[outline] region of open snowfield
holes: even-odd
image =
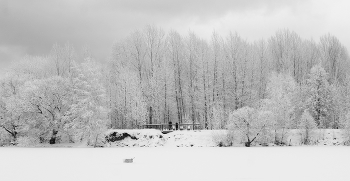
[[[290,147],[263,147],[259,146],[251,147],[216,147],[213,136],[223,132],[223,130],[214,132],[206,130],[198,131],[175,131],[166,135],[157,130],[109,130],[107,134],[117,131],[121,133],[127,133],[138,138],[137,140],[129,137],[112,143],[104,148],[88,148],[81,144],[58,144],[53,148],[18,148],[12,147],[0,149],[0,180],[13,181],[23,180],[30,181],[50,180],[48,181],[87,180],[136,180],[140,181],[149,180],[155,181],[160,180],[164,181],[173,180],[206,180],[279,181],[283,180],[292,181],[309,180],[326,181],[346,181],[350,180],[350,174],[348,170],[350,162],[350,147],[346,146],[337,147],[332,145],[341,145],[342,135],[339,130],[319,130],[315,136],[318,146],[298,146],[300,138],[298,130],[292,130],[288,137],[294,146]],[[124,163],[124,159],[134,158],[132,163]],[[70,147],[68,148],[56,148],[58,147]]]
[[[210,180],[275,181],[298,181],[302,180],[333,181],[348,181],[350,177],[349,167],[350,159],[350,147],[273,147],[261,148],[256,147],[248,148],[242,147],[220,148],[99,148],[95,149],[79,148],[0,148],[0,180],[9,181],[18,181],[22,180],[31,181],[60,181],[99,180],[103,181],[120,180],[136,180],[140,181],[149,180],[155,181],[160,180],[164,181],[171,180]],[[123,163],[123,159],[135,157],[134,163]]]

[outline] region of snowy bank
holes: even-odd
[[[221,146],[223,140],[227,139],[227,130],[207,130],[175,131],[165,134],[163,134],[160,130],[152,129],[130,130],[115,129],[107,131],[105,137],[106,141],[105,146],[108,147],[216,147]],[[310,146],[337,146],[344,145],[345,140],[341,129],[319,129],[317,130],[313,130],[310,140]],[[286,146],[303,146],[303,134],[301,130],[294,129],[287,132],[286,137]],[[234,135],[234,143],[230,146],[244,146],[244,142],[237,131]],[[276,146],[273,142],[266,144],[261,144],[261,142],[257,141],[251,146]]]

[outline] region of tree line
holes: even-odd
[[[182,36],[175,31],[166,32],[157,26],[147,26],[141,30],[134,31],[128,36],[113,45],[108,61],[100,61],[93,58],[90,51],[86,49],[80,59],[71,44],[54,45],[49,55],[41,56],[28,56],[12,67],[1,81],[0,118],[1,133],[14,142],[29,144],[36,142],[44,143],[61,141],[74,142],[85,140],[94,144],[105,129],[136,129],[145,124],[176,122],[181,123],[200,123],[203,129],[227,129],[238,115],[261,111],[270,113],[269,120],[274,120],[273,125],[283,128],[297,128],[305,110],[313,118],[318,128],[343,128],[349,109],[349,56],[347,50],[336,37],[329,34],[322,36],[318,42],[303,39],[295,32],[288,30],[280,30],[270,38],[252,42],[248,42],[236,33],[231,33],[224,37],[214,32],[208,42],[192,32]]]

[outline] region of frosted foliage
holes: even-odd
[[[16,133],[20,132],[22,127],[25,123],[21,117],[22,112],[25,110],[24,103],[22,99],[19,96],[13,95],[10,96],[5,98],[1,101],[0,102],[0,126],[4,129],[9,132]],[[13,137],[16,135],[12,135]]]
[[[126,69],[119,72],[119,81],[118,83],[121,93],[118,98],[119,102],[116,102],[121,109],[124,116],[120,128],[137,128],[141,125],[145,124],[148,116],[147,107],[147,103],[144,95],[143,94],[142,88],[140,85],[138,75]]]
[[[291,76],[283,74],[277,74],[273,73],[270,77],[269,81],[267,85],[267,94],[269,99],[267,102],[266,109],[271,111],[274,113],[276,121],[276,128],[285,128],[289,127],[288,122],[289,124],[292,117],[293,112],[293,108],[292,99],[295,91],[296,85],[294,80]]]
[[[314,118],[318,127],[322,128],[327,128],[331,127],[329,120],[330,113],[332,112],[333,104],[331,93],[331,89],[327,80],[328,75],[321,65],[316,65],[311,69],[310,78],[308,81],[308,93],[309,95],[307,100],[307,104],[310,112]]]
[[[1,80],[0,93],[0,129],[2,129],[8,133],[10,137],[11,142],[15,143],[19,133],[23,132],[23,126],[25,123],[23,119],[21,118],[22,114],[25,110],[25,103],[20,90],[24,87],[23,86],[24,82],[28,80],[30,76],[18,74],[19,73],[9,73]]]
[[[93,53],[86,48],[82,52],[69,43],[63,45],[55,44],[49,54],[41,56],[26,56],[12,64],[6,73],[0,76],[0,127],[2,144],[25,145],[85,142],[88,145],[99,146],[103,141],[102,133],[108,129],[139,129],[145,124],[174,123],[198,123],[202,129],[228,129],[228,133],[217,136],[218,140],[224,139],[225,144],[231,145],[232,134],[237,144],[269,144],[282,145],[293,142],[286,139],[294,134],[294,129],[301,129],[304,143],[309,144],[314,122],[318,129],[330,129],[345,128],[345,132],[349,130],[347,114],[350,110],[349,57],[345,47],[335,37],[328,35],[321,37],[320,41],[304,40],[293,31],[281,30],[269,39],[250,42],[236,33],[230,33],[224,37],[214,32],[210,41],[203,39],[192,32],[184,36],[176,31],[164,32],[160,27],[148,26],[144,29],[132,32],[124,39],[120,39],[113,45],[110,56],[104,60],[93,60]]]
[[[299,130],[302,137],[302,142],[305,144],[310,144],[310,140],[311,142],[313,135],[314,137],[314,130],[318,128],[317,127],[316,123],[314,119],[311,115],[308,110],[305,110],[302,115],[300,121],[300,122],[298,125]]]
[[[53,75],[51,70],[50,59],[47,57],[42,57],[32,56],[34,57],[28,56],[24,57],[11,67],[11,71],[7,73],[14,75],[19,76],[26,79],[26,81],[28,77],[33,78],[44,78],[50,75],[51,76]]]
[[[64,118],[67,120],[73,120],[65,126],[66,131],[73,130],[75,137],[75,141],[86,141],[88,144],[93,145],[92,144],[96,145],[102,132],[104,132],[107,128],[108,121],[107,120],[108,110],[106,107],[106,94],[105,90],[100,81],[101,75],[98,64],[96,64],[92,59],[87,59],[81,66],[75,65],[73,69],[73,86],[74,98],[72,106],[68,115]]]
[[[25,129],[27,130],[27,135],[34,137],[42,142],[49,140],[51,138],[55,138],[56,133],[60,131],[66,123],[62,118],[66,114],[69,109],[71,101],[70,100],[70,95],[69,84],[68,80],[62,78],[57,76],[44,79],[38,79],[31,81],[27,81],[25,84],[22,92],[24,105],[22,113],[26,121]]]
[[[211,119],[212,121],[213,129],[223,129],[224,127],[224,121],[225,117],[224,116],[224,112],[222,108],[220,107],[216,107],[212,108],[212,119]]]
[[[236,135],[234,130],[232,129],[228,130],[225,130],[227,131],[223,132],[220,130],[213,130],[211,135],[214,143],[218,146],[220,147],[225,146],[233,146],[235,143],[236,139]]]
[[[244,107],[235,111],[230,114],[228,128],[231,129],[236,129],[240,132],[243,143],[244,142],[249,144],[248,146],[255,141],[255,140],[260,138],[261,140],[268,141],[270,140],[270,134],[268,130],[271,129],[273,122],[273,116],[272,112],[259,110],[252,108],[248,107]]]
[[[346,139],[347,143],[349,143],[350,141],[350,112],[346,114],[346,117],[344,123],[344,130],[343,128],[344,135]]]
[[[282,74],[272,73],[269,78],[266,91],[267,95],[267,99],[262,102],[264,102],[263,109],[273,112],[274,116],[274,121],[273,125],[275,137],[275,143],[281,143],[286,142],[285,138],[287,138],[288,130],[289,128],[293,127],[292,122],[294,111],[293,113],[294,107],[293,100],[296,90],[297,86],[293,77],[288,74]]]
[[[306,109],[303,113],[298,127],[301,129],[313,129],[317,128],[316,123],[314,119],[311,115]]]
[[[276,99],[280,98],[284,98],[288,96],[291,96],[295,90],[296,86],[295,79],[294,81],[293,77],[288,74],[282,74],[272,73],[269,78],[269,81],[267,87],[267,93],[269,98],[276,98]]]

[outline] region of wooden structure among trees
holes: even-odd
[[[178,124],[145,124],[140,127],[143,129],[152,129],[165,130],[197,130],[201,129],[201,125],[198,123],[182,123]],[[179,126],[176,126],[177,125]]]

